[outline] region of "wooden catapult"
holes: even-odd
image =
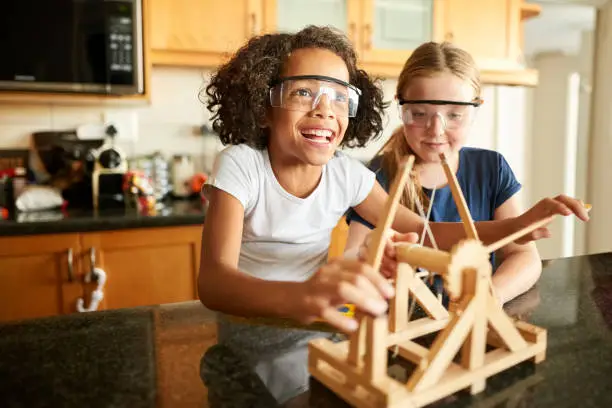
[[[328,339],[312,340],[309,345],[309,371],[312,376],[347,402],[357,407],[422,407],[468,387],[473,395],[484,390],[487,378],[531,358],[537,364],[545,359],[546,343],[546,330],[528,323],[512,319],[505,313],[493,294],[491,281],[492,269],[489,258],[491,253],[551,221],[552,215],[487,246],[480,241],[456,178],[442,153],[441,159],[467,238],[454,246],[450,252],[409,244],[399,244],[396,248],[398,264],[395,282],[395,296],[390,302],[388,315],[375,317],[359,312],[354,315],[360,326],[347,340],[335,343]],[[380,267],[385,244],[385,234],[391,225],[403,190],[414,162],[414,156],[410,156],[392,184],[385,210],[385,215],[374,231],[368,262],[377,271]],[[391,347],[395,349],[400,357],[414,364],[415,368],[405,384],[387,375],[388,351]],[[415,272],[419,267],[440,275],[450,298],[450,305],[448,311]],[[409,322],[408,309],[409,293],[428,315]],[[413,340],[439,331],[429,349]]]

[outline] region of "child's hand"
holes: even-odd
[[[396,244],[401,242],[412,243],[418,243],[418,234],[414,233],[408,233],[402,234],[389,229],[386,235],[386,243],[380,270],[380,273],[386,278],[395,278],[397,267],[397,263],[395,247]],[[360,248],[358,254],[358,259],[363,262],[367,261],[369,250],[369,246],[371,243],[373,232],[370,232],[367,236]]]
[[[589,221],[588,211],[591,207],[588,207],[580,200],[563,195],[560,195],[554,198],[546,198],[540,201],[530,209],[518,217],[519,222],[522,227],[526,227],[536,222],[551,216],[556,215],[568,216],[574,214],[580,219],[584,221]],[[543,238],[547,238],[551,236],[550,232],[545,225],[520,238],[515,242],[522,244]]]
[[[321,318],[342,331],[349,332],[357,329],[357,321],[342,314],[338,309],[341,305],[349,303],[354,304],[356,309],[375,316],[381,315],[387,311],[388,306],[387,299],[394,297],[394,289],[383,276],[364,263],[354,260],[336,259],[321,267],[308,281],[304,282],[302,294],[304,307],[298,319],[305,324],[310,324],[315,320]]]

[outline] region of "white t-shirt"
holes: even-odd
[[[267,149],[258,150],[245,145],[233,145],[220,152],[216,159],[212,174],[207,183],[230,194],[239,200],[244,208],[244,223],[238,269],[261,279],[283,281],[305,281],[327,260],[331,232],[339,220],[349,208],[360,204],[372,190],[376,175],[360,162],[338,151],[323,168],[322,177],[318,186],[307,198],[299,198],[288,193],[279,183],[272,170]]]

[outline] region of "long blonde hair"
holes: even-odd
[[[427,42],[416,48],[404,65],[399,77],[395,94],[399,96],[410,84],[413,79],[421,77],[430,77],[442,73],[450,73],[470,83],[474,87],[475,95],[479,98],[481,89],[480,74],[474,60],[469,53],[447,42],[440,43],[432,42]],[[381,166],[390,184],[398,172],[399,162],[408,155],[414,154],[408,144],[404,135],[404,128],[401,126],[396,129],[376,156],[381,158]],[[400,202],[415,212],[417,196],[426,209],[430,201],[423,191],[418,176],[418,165],[415,165],[410,175],[412,188],[404,189]]]

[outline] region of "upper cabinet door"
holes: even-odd
[[[296,32],[309,25],[330,26],[344,32],[352,43],[356,44],[358,40],[357,34],[360,17],[360,0],[263,0],[264,32]]]
[[[518,69],[523,67],[520,39],[521,35],[521,0],[445,0],[445,5],[443,12],[444,38],[471,53],[480,68],[489,70]],[[481,17],[474,17],[475,9]]]
[[[179,59],[183,58],[189,61],[190,53],[192,58],[198,58],[205,64],[207,54],[213,63],[218,63],[218,55],[232,53],[246,42],[248,38],[260,32],[261,0],[234,0],[230,1],[208,0],[151,0],[151,28],[150,35],[151,39],[152,57],[154,63],[162,63],[166,60]]]
[[[348,30],[348,22],[347,3],[351,0],[275,0],[269,1],[270,7],[276,7],[276,31],[283,32],[296,32],[308,25],[331,26],[345,32]]]
[[[360,2],[362,6],[361,43],[361,59],[366,62],[386,64],[403,64],[413,50],[421,44],[439,37],[438,30],[440,25],[436,24],[437,7],[440,7],[439,1],[433,0],[364,0]]]

